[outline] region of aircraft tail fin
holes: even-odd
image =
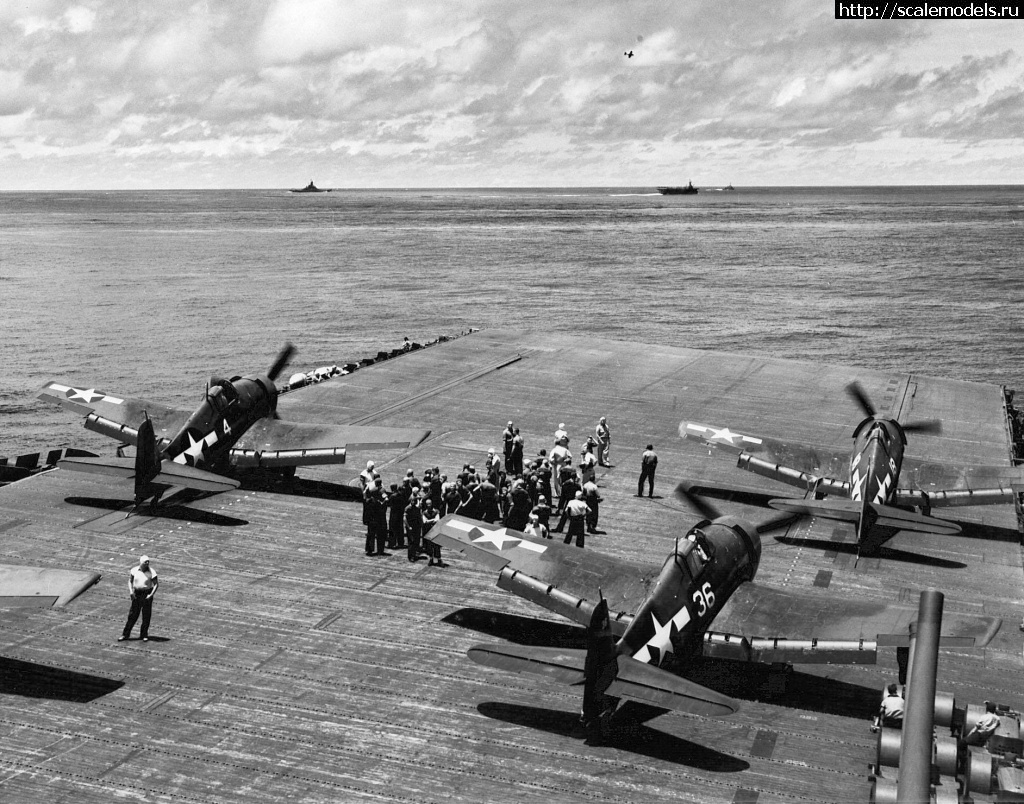
[[[872,525],[897,529],[948,535],[959,533],[961,529],[956,523],[923,515],[915,512],[883,504],[869,503],[868,506],[875,516]],[[789,512],[854,523],[860,523],[864,503],[858,500],[836,499],[810,500],[798,499],[774,499],[768,502],[771,507]]]
[[[595,724],[608,707],[605,698],[606,692],[615,680],[618,673],[616,642],[611,632],[607,601],[602,597],[592,613],[587,630],[587,650],[584,668],[584,685],[582,709],[582,720],[585,725]]]
[[[137,507],[149,495],[145,492],[150,483],[160,474],[162,462],[157,449],[154,428],[151,421],[148,417],[139,425],[135,461],[135,503]]]
[[[606,698],[621,698],[652,706],[706,716],[726,716],[738,710],[738,704],[730,698],[663,669],[618,653],[610,625],[607,603],[603,598],[595,608],[587,632],[587,650],[533,647],[520,645],[476,646],[468,651],[469,657],[475,662],[507,671],[524,672],[545,676],[573,686],[583,685],[583,722],[595,727],[602,715],[615,708]]]

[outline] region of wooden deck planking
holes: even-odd
[[[13,749],[0,764],[0,794],[31,802],[61,795],[87,802],[136,793],[153,801],[334,800],[562,800],[819,801],[824,788],[843,801],[864,801],[875,741],[866,726],[879,689],[895,671],[894,658],[884,654],[878,667],[816,668],[793,675],[798,687],[779,704],[746,699],[736,716],[715,720],[671,714],[644,725],[633,748],[584,746],[574,725],[578,693],[478,667],[464,656],[469,645],[496,640],[472,618],[503,617],[560,628],[561,620],[495,588],[493,576],[454,556],[441,571],[407,563],[402,555],[365,559],[358,503],[239,491],[190,505],[235,524],[149,519],[120,534],[73,527],[106,512],[65,502],[65,497],[118,497],[102,485],[59,471],[0,491],[4,560],[89,566],[107,573],[100,586],[61,611],[19,612],[0,622],[0,651],[6,657],[73,673],[124,683],[85,704],[0,693],[0,735]],[[559,420],[567,423],[575,453],[601,414],[613,425],[613,469],[601,472],[603,535],[588,539],[588,546],[626,558],[660,564],[672,540],[698,517],[670,493],[680,477],[731,479],[781,492],[783,488],[737,470],[732,460],[678,441],[678,422],[689,418],[796,441],[803,437],[845,449],[858,415],[840,389],[857,376],[879,406],[913,380],[882,373],[600,341],[480,333],[282,397],[282,416],[432,427],[433,436],[416,451],[373,455],[388,482],[435,464],[451,474],[467,461],[480,463],[510,417],[524,430],[528,456],[547,444]],[[934,585],[947,593],[947,609],[1014,616],[1022,577],[1018,544],[952,537],[899,537],[892,547],[936,562],[882,559],[853,568],[851,555],[766,539],[759,581],[808,590],[829,571],[828,594],[886,600]],[[942,654],[939,688],[952,688],[961,701],[979,702],[989,694],[1010,705],[1024,703],[1006,675],[1021,665],[1019,633],[1011,619],[988,652]],[[949,428],[938,441],[938,454],[1006,460],[994,411],[1001,410],[996,388],[957,385],[942,418],[970,423],[964,400],[987,416],[974,441]],[[167,642],[113,642],[125,615],[124,574],[141,550],[151,554],[162,579],[151,632]],[[656,500],[634,498],[639,453],[650,438],[660,454]],[[913,414],[922,417],[948,398],[943,381],[918,378]],[[353,479],[367,456],[352,454],[348,465],[308,473],[334,482]],[[835,537],[835,522],[804,525],[797,533],[827,543]],[[1014,529],[1013,512],[990,509],[1001,528]],[[480,373],[521,350],[524,359]],[[53,759],[43,752],[62,743],[71,749]],[[473,614],[461,627],[451,619],[461,611]],[[718,679],[744,692],[742,679]]]

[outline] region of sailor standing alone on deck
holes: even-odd
[[[658,459],[654,449],[653,444],[648,444],[642,457],[641,472],[638,484],[637,496],[642,497],[643,486],[646,479],[649,490],[648,496],[653,498],[653,491],[655,475]]]
[[[129,589],[131,600],[131,605],[128,617],[123,632],[117,641],[123,641],[129,638],[132,630],[141,612],[142,620],[140,630],[140,637],[142,641],[148,641],[148,631],[150,623],[152,610],[152,600],[159,582],[156,571],[151,568],[149,556],[141,555],[139,564],[131,569],[129,575]]]

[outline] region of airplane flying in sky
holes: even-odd
[[[871,554],[900,530],[952,535],[961,531],[959,524],[927,515],[933,507],[1013,504],[1017,488],[1024,488],[1024,473],[1017,467],[966,467],[959,473],[967,482],[976,479],[994,486],[927,491],[917,488],[899,488],[901,470],[910,465],[916,474],[927,466],[922,462],[903,459],[909,432],[940,434],[942,425],[937,420],[903,423],[877,411],[860,385],[852,382],[846,389],[866,416],[853,431],[853,455],[745,435],[725,428],[683,421],[679,429],[683,439],[696,438],[705,444],[739,453],[738,467],[806,490],[808,499],[772,499],[767,503],[775,509],[854,523],[860,554]],[[837,466],[841,462],[849,465],[845,481],[822,473],[822,467]],[[765,453],[767,460],[752,454]]]
[[[732,699],[686,678],[687,669],[697,655],[766,663],[875,663],[878,646],[907,646],[909,623],[916,618],[916,609],[868,599],[852,606],[831,596],[776,590],[753,582],[761,556],[760,534],[793,518],[790,513],[757,526],[732,516],[722,516],[704,502],[698,509],[717,516],[699,522],[677,541],[661,567],[641,565],[452,514],[444,518],[427,537],[499,572],[498,586],[587,627],[587,650],[508,644],[475,646],[467,654],[476,662],[505,671],[534,673],[583,689],[583,722],[599,734],[623,700],[714,717],[731,714],[739,706]],[[950,615],[943,620],[945,644],[984,646],[999,629],[999,618]]]
[[[214,493],[239,486],[230,476],[243,469],[272,469],[288,475],[298,466],[345,463],[346,450],[376,450],[414,447],[428,437],[429,430],[337,425],[326,426],[281,421],[276,413],[279,393],[275,381],[295,351],[288,344],[265,375],[210,378],[199,406],[191,412],[51,381],[37,395],[86,416],[85,427],[136,447],[136,458],[64,458],[59,465],[66,468],[118,476],[135,480],[136,507],[147,498],[157,499],[172,486]]]

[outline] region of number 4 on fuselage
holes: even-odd
[[[318,425],[281,421],[277,416],[278,389],[274,381],[287,364],[294,350],[290,345],[280,353],[267,374],[210,379],[198,408],[190,412],[54,382],[47,383],[38,396],[86,416],[85,427],[136,447],[136,458],[77,458],[60,461],[62,467],[123,477],[135,480],[136,504],[149,497],[158,498],[164,489],[177,486],[211,493],[239,486],[232,477],[238,470],[265,469],[289,472],[298,466],[345,463],[347,450],[376,450],[414,447],[429,435],[429,430],[337,425]]]

